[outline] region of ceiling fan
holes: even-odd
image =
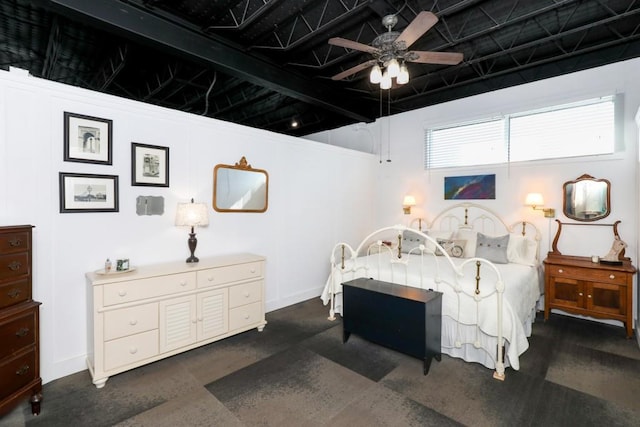
[[[391,29],[398,23],[397,15],[387,15],[382,18],[382,24],[388,31],[376,37],[370,46],[365,44],[350,40],[337,37],[329,39],[329,44],[359,51],[370,53],[374,58],[333,76],[331,80],[341,80],[372,66],[369,80],[373,83],[380,83],[381,89],[390,89],[392,84],[392,78],[396,78],[396,84],[408,83],[409,77],[406,62],[431,64],[458,65],[463,60],[463,54],[454,52],[416,51],[408,51],[410,46],[438,22],[437,16],[430,12],[422,11],[416,17],[401,33]]]

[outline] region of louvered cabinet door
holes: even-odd
[[[188,296],[173,298],[169,300],[161,301],[159,305],[160,311],[159,317],[160,321],[159,331],[160,343],[160,354],[193,344],[197,339],[196,295],[190,295]]]
[[[228,290],[228,288],[211,291],[198,294],[197,299],[197,337],[198,341],[205,340],[224,334],[229,330]]]

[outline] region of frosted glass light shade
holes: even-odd
[[[525,200],[525,205],[528,206],[544,206],[544,200],[542,194],[538,193],[528,193]]]
[[[398,61],[394,58],[389,61],[387,65],[387,68],[390,78],[394,78],[397,77],[400,71],[400,67]]]
[[[375,64],[372,68],[370,74],[370,82],[374,84],[379,84],[382,78],[382,71],[379,65]]]
[[[386,69],[382,76],[382,78],[380,82],[380,88],[383,89],[390,89],[392,84],[391,79],[387,70]]]
[[[408,195],[407,194],[404,198],[403,202],[403,206],[415,206],[416,204],[416,202],[414,196]]]
[[[395,81],[399,84],[404,84],[408,83],[409,79],[409,75],[408,70],[406,64],[403,63],[400,67],[400,70],[398,75]]]

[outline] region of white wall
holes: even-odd
[[[640,71],[640,59],[634,59],[597,68],[453,101],[381,119],[370,125],[360,124],[307,136],[312,139],[335,145],[340,145],[378,154],[379,163],[377,176],[379,191],[375,210],[377,227],[407,221],[403,216],[401,206],[404,194],[415,195],[418,206],[414,208],[412,217],[421,216],[431,219],[440,211],[456,201],[444,201],[444,177],[449,176],[496,173],[496,200],[478,201],[504,216],[509,222],[524,218],[533,222],[543,230],[542,255],[546,254],[557,228],[554,220],[545,219],[541,212],[535,212],[522,205],[527,192],[541,192],[544,196],[546,206],[555,208],[559,220],[568,221],[562,214],[562,184],[585,173],[611,181],[611,215],[600,223],[611,223],[620,219],[619,233],[629,245],[626,253],[638,266],[638,128],[634,122],[634,116],[640,105],[640,86],[637,81]],[[424,149],[424,130],[431,127],[480,119],[610,94],[623,94],[623,128],[619,130],[622,137],[618,153],[609,156],[587,157],[565,160],[543,161],[507,166],[492,166],[441,170],[426,172],[423,167]],[[613,239],[610,227],[563,227],[559,248],[562,253],[574,255],[605,255],[610,248]],[[389,130],[392,136],[390,146],[392,162],[386,162]],[[365,143],[363,128],[368,129],[369,148]]]
[[[267,257],[266,286],[266,310],[270,311],[319,295],[327,275],[331,248],[340,239],[357,240],[375,225],[369,214],[374,205],[375,156],[356,151],[244,127],[96,93],[35,78],[16,70],[0,74],[0,225],[34,224],[34,299],[41,301],[41,367],[44,382],[85,369],[86,341],[86,285],[83,273],[101,268],[106,258],[129,257],[133,266],[188,258],[187,230],[173,226],[176,204],[193,198],[209,205],[210,225],[197,231],[199,257],[236,252],[253,252]],[[217,163],[235,164],[244,155],[253,167],[267,170],[269,174],[269,207],[266,213],[217,213],[212,208],[213,169]],[[63,111],[113,119],[113,166],[97,165],[63,161]],[[119,175],[120,205],[118,213],[59,213],[59,193],[58,174],[62,172]],[[170,188],[131,186],[131,142],[170,147]],[[139,195],[164,196],[166,213],[160,216],[137,216],[134,203]]]

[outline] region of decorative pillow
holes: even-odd
[[[432,238],[437,241],[439,239],[448,240],[452,238],[452,231],[447,231],[429,230],[426,234]],[[426,244],[426,248],[428,251],[435,252],[436,250],[436,245],[431,242],[427,240]]]
[[[511,234],[509,240],[507,254],[509,262],[514,263],[528,265],[532,266],[536,264],[537,248],[537,244],[535,240],[528,238],[519,234]]]
[[[421,245],[425,245],[425,239],[421,236],[414,233],[407,233],[407,235],[403,235],[402,242],[401,253],[408,253],[415,249],[414,253],[417,253],[417,248]]]
[[[442,239],[437,239],[437,243],[446,251],[449,256],[454,257],[465,257],[464,252],[466,241],[458,239],[452,239],[448,240]],[[443,255],[439,248],[436,248],[435,254],[439,256]]]
[[[455,235],[454,239],[464,240],[466,243],[464,248],[464,252],[463,257],[468,258],[475,257],[477,237],[477,231],[469,229],[458,229]]]
[[[509,262],[507,255],[507,250],[510,236],[509,234],[497,237],[491,237],[478,232],[477,234],[476,257],[484,258],[492,262],[497,263],[505,264]]]

